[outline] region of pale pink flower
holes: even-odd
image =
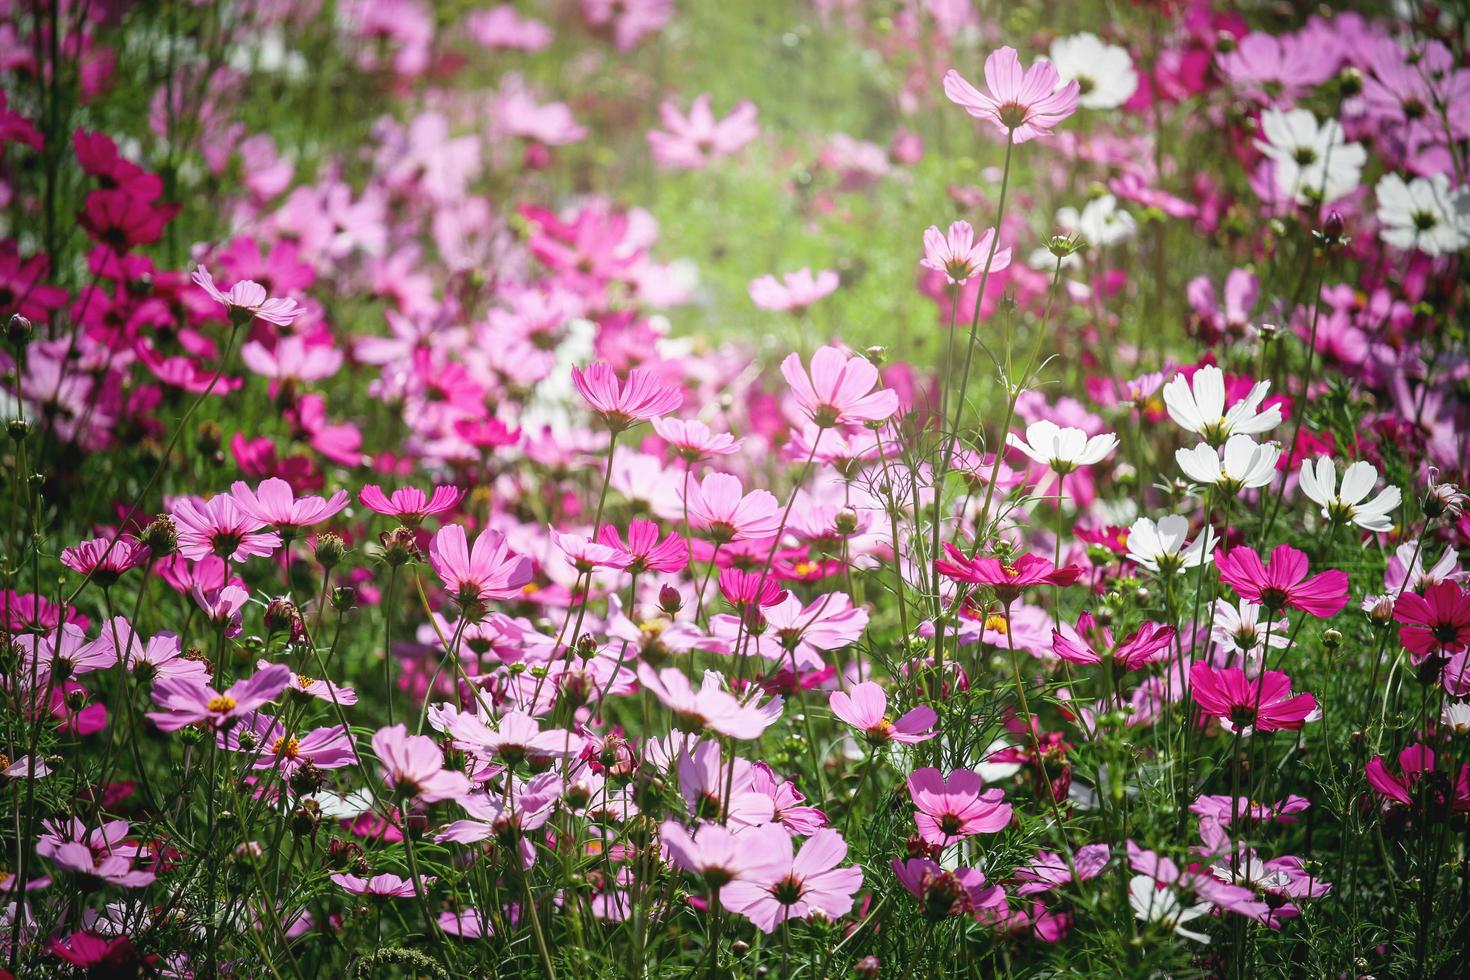
[[[841,834],[831,829],[817,830],[793,857],[791,853],[793,841],[782,829],[767,827],[750,831],[750,852],[758,863],[750,869],[748,877],[730,882],[721,888],[720,899],[726,907],[747,917],[764,932],[771,933],[781,924],[794,919],[804,919],[815,913],[834,920],[852,911],[855,895],[863,881],[862,869],[856,866],[838,867],[847,855],[848,847]]]
[[[346,491],[338,491],[326,500],[317,496],[305,496],[296,499],[291,485],[284,480],[272,477],[262,481],[254,492],[245,481],[236,481],[232,486],[232,495],[242,511],[265,524],[292,531],[324,521],[342,510],[348,504],[349,496]]]
[[[853,686],[850,692],[833,691],[829,699],[830,708],[837,718],[861,732],[871,745],[878,746],[893,742],[912,744],[928,740],[937,734],[933,727],[937,720],[937,712],[925,705],[917,706],[895,720],[891,719],[887,712],[887,693],[881,686],[872,682],[863,682]]]
[[[922,839],[932,844],[945,845],[974,834],[998,832],[1010,823],[1013,807],[1005,802],[1001,789],[982,790],[982,779],[976,772],[963,769],[953,771],[947,779],[936,768],[928,767],[913,771],[907,780],[912,800],[920,812],[914,816]]]
[[[694,463],[713,455],[730,455],[739,451],[743,441],[727,433],[713,433],[707,425],[698,421],[664,417],[652,420],[651,424],[656,433],[686,462]]]
[[[780,529],[780,503],[769,491],[758,489],[743,495],[740,479],[726,474],[710,473],[700,483],[690,483],[685,501],[691,527],[704,533],[713,540],[722,543],[739,540],[769,538]]]
[[[301,336],[293,334],[280,337],[272,348],[268,348],[261,342],[252,340],[243,345],[240,351],[240,360],[256,374],[277,382],[308,382],[321,380],[333,376],[342,366],[344,359],[342,351],[330,344],[317,343],[309,344]]]
[[[523,586],[531,579],[532,565],[529,559],[511,554],[503,534],[494,530],[483,530],[475,541],[472,549],[468,546],[464,528],[459,525],[448,525],[437,531],[430,545],[430,563],[460,604],[467,607],[486,601],[508,599],[518,595]]]
[[[218,302],[225,306],[232,320],[242,324],[258,319],[281,326],[288,326],[306,311],[295,300],[280,298],[269,298],[265,287],[251,280],[243,280],[237,283],[226,293],[219,290],[207,268],[200,264],[192,275],[191,280]]]
[[[707,731],[738,739],[756,739],[780,716],[783,703],[781,698],[775,698],[764,707],[741,703],[736,697],[721,687],[719,674],[706,670],[701,687],[696,691],[682,671],[675,667],[669,667],[656,671],[645,662],[638,665],[639,682],[675,715],[674,725],[680,730],[694,733]]]
[[[351,894],[398,898],[411,898],[415,896],[416,890],[413,880],[404,878],[388,873],[379,874],[368,879],[345,873],[335,873],[329,876],[332,881]],[[434,876],[423,876],[419,878],[420,886],[426,887],[438,879]]]
[[[1011,248],[996,249],[992,259],[991,251],[995,246],[996,231],[992,228],[987,229],[976,239],[973,227],[967,221],[955,221],[950,225],[947,233],[941,233],[937,226],[931,226],[923,233],[924,257],[921,261],[922,266],[944,274],[949,284],[962,285],[971,278],[982,273],[989,259],[991,272],[1004,271],[1011,263]]]
[[[1074,80],[1062,85],[1056,68],[1048,61],[1038,61],[1023,72],[1016,49],[1006,46],[992,53],[986,60],[984,72],[989,94],[982,93],[951,68],[944,77],[943,86],[946,96],[973,117],[991,122],[1015,143],[1023,143],[1039,136],[1048,135],[1052,128],[1075,112],[1081,86]]]
[[[711,109],[711,96],[707,93],[696,96],[686,116],[671,100],[663,102],[659,109],[663,130],[649,130],[647,137],[655,162],[669,168],[701,169],[716,160],[733,154],[757,137],[759,132],[756,106],[748,100],[742,100],[724,119],[716,119]]]
[[[650,420],[677,410],[684,402],[679,390],[664,383],[652,372],[641,369],[630,370],[626,382],[620,381],[611,366],[603,362],[595,362],[584,369],[572,367],[572,381],[577,391],[614,433],[620,432],[641,421]]]
[[[803,369],[799,355],[793,352],[781,363],[781,371],[801,409],[821,428],[886,420],[899,410],[900,404],[896,393],[888,389],[872,390],[880,381],[877,368],[864,357],[847,355],[837,347],[823,346],[812,355],[809,374]]]
[[[838,272],[831,270],[821,270],[814,275],[808,266],[794,272],[786,274],[779,280],[773,275],[762,276],[750,282],[748,288],[751,299],[758,308],[770,311],[794,311],[799,310],[834,292],[839,284]]]
[[[231,495],[219,494],[206,501],[197,502],[187,498],[178,499],[170,512],[178,531],[178,552],[184,558],[197,561],[213,555],[237,562],[243,562],[254,556],[270,556],[281,544],[280,536],[274,532],[262,531],[267,523],[246,513]]]
[[[382,765],[385,780],[395,791],[416,797],[426,804],[463,797],[471,791],[471,783],[464,773],[445,769],[443,754],[431,737],[408,734],[406,724],[379,729],[371,738],[372,749]]]
[[[444,714],[445,729],[460,748],[480,756],[497,756],[512,765],[525,759],[544,760],[578,754],[584,743],[582,737],[561,729],[542,730],[534,717],[519,711],[510,711],[503,716],[493,729],[484,719],[472,713],[458,712]]]
[[[289,668],[279,664],[266,667],[249,678],[240,680],[222,693],[192,677],[162,677],[154,685],[152,697],[165,710],[147,713],[147,717],[162,731],[171,732],[192,724],[203,723],[216,730],[232,727],[246,715],[278,697],[285,688],[291,676]]]

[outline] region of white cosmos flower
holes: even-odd
[[[1234,494],[1243,489],[1265,486],[1274,479],[1281,450],[1276,443],[1258,444],[1250,435],[1236,434],[1229,438],[1222,449],[1217,449],[1203,442],[1193,448],[1176,450],[1176,459],[1182,471],[1196,483],[1218,487],[1226,492]]]
[[[1211,638],[1219,648],[1227,653],[1239,653],[1246,662],[1247,672],[1254,676],[1255,671],[1249,668],[1259,665],[1265,646],[1284,650],[1289,644],[1289,620],[1283,617],[1268,629],[1261,619],[1264,607],[1241,599],[1236,605],[1224,599],[1216,599],[1211,628]]]
[[[1127,541],[1128,557],[1150,571],[1174,573],[1187,568],[1194,568],[1211,561],[1218,536],[1209,525],[1194,542],[1186,547],[1189,531],[1188,519],[1178,515],[1168,515],[1155,522],[1147,517],[1140,518],[1130,526]]]
[[[1441,721],[1443,725],[1459,735],[1470,734],[1470,701],[1448,701],[1442,706]]]
[[[1058,74],[1058,89],[1073,79],[1079,83],[1080,91],[1078,102],[1083,107],[1093,109],[1113,109],[1121,106],[1132,97],[1138,86],[1138,79],[1131,57],[1125,48],[1105,43],[1091,32],[1083,32],[1075,35],[1054,40],[1050,47],[1050,58]]]
[[[1277,187],[1283,195],[1305,205],[1317,197],[1324,202],[1334,201],[1355,190],[1361,182],[1361,171],[1367,159],[1366,149],[1359,143],[1346,141],[1340,123],[1330,119],[1320,123],[1308,109],[1295,109],[1288,111],[1270,107],[1261,114],[1261,131],[1265,138],[1256,140],[1255,144],[1267,157],[1273,160]]]
[[[1164,386],[1163,397],[1169,416],[1183,428],[1217,444],[1222,443],[1234,434],[1257,434],[1268,431],[1282,422],[1280,406],[1273,405],[1262,411],[1260,407],[1270,388],[1270,381],[1257,382],[1246,397],[1225,408],[1226,396],[1223,373],[1216,365],[1207,365],[1196,370],[1190,379],[1178,374]]]
[[[1027,426],[1024,440],[1013,433],[1008,433],[1006,443],[1059,474],[1069,473],[1080,467],[1099,462],[1113,451],[1118,443],[1116,435],[1109,433],[1089,437],[1083,429],[1072,427],[1060,427],[1047,419],[1034,422]]]
[[[1388,486],[1371,501],[1367,500],[1378,480],[1378,472],[1370,462],[1359,461],[1349,465],[1343,474],[1342,485],[1338,489],[1335,463],[1330,458],[1323,456],[1303,462],[1300,473],[1300,485],[1303,493],[1321,507],[1321,515],[1335,522],[1349,522],[1369,531],[1382,532],[1392,528],[1393,521],[1390,515],[1401,504],[1402,494],[1397,486]]]
[[[1470,187],[1451,188],[1449,177],[1441,173],[1406,181],[1397,174],[1387,174],[1376,184],[1377,216],[1380,226],[1379,236],[1385,243],[1404,250],[1417,249],[1432,257],[1456,252],[1470,243]]]
[[[1079,236],[1090,245],[1100,247],[1116,245],[1134,236],[1137,229],[1136,221],[1130,213],[1119,208],[1117,198],[1111,194],[1103,194],[1089,201],[1081,211],[1069,206],[1058,209],[1055,216],[1055,224],[1068,235]]]
[[[1143,921],[1156,923],[1170,929],[1179,935],[1206,944],[1211,941],[1208,935],[1183,928],[1184,923],[1208,914],[1212,907],[1210,903],[1204,902],[1186,907],[1177,890],[1168,886],[1160,888],[1149,875],[1135,875],[1129,881],[1130,904],[1137,918]]]

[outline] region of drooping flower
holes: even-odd
[[[417,894],[414,880],[406,879],[392,873],[382,873],[366,879],[355,875],[344,873],[335,873],[329,876],[332,881],[351,894],[396,898],[412,898]],[[418,879],[419,885],[426,888],[438,879],[434,876],[422,876]]]
[[[1013,433],[1007,433],[1006,444],[1060,475],[1070,473],[1081,467],[1099,462],[1111,453],[1118,444],[1116,434],[1106,433],[1089,437],[1083,429],[1072,427],[1061,427],[1046,418],[1028,424],[1024,439]]]
[[[776,825],[750,830],[750,847],[753,854],[769,855],[748,878],[732,881],[721,888],[720,898],[725,907],[747,917],[764,932],[771,933],[781,924],[819,913],[830,919],[837,919],[852,910],[855,893],[862,886],[863,874],[859,866],[838,867],[847,855],[847,845],[841,834],[831,829],[816,830],[793,857],[791,837]]]
[[[937,721],[936,711],[924,704],[911,709],[896,720],[891,719],[887,713],[888,694],[879,684],[864,681],[853,686],[850,692],[833,691],[829,699],[829,706],[837,718],[861,732],[871,745],[880,746],[891,742],[914,744],[933,738],[937,733],[933,727]]]
[[[684,401],[678,389],[665,383],[654,373],[643,369],[632,369],[625,381],[620,381],[611,366],[604,362],[595,362],[584,369],[573,366],[572,371],[573,386],[613,433],[619,433],[642,421],[650,420],[677,410]]]
[[[1199,660],[1190,668],[1191,697],[1205,713],[1218,719],[1225,730],[1247,736],[1259,731],[1297,730],[1317,712],[1317,701],[1311,693],[1291,694],[1291,678],[1281,671],[1267,671],[1259,677],[1249,681],[1241,668],[1216,669]]]
[[[1436,755],[1428,745],[1412,744],[1398,754],[1399,775],[1389,771],[1381,756],[1376,756],[1365,765],[1365,775],[1369,785],[1381,796],[1383,808],[1398,807],[1410,808],[1418,805],[1417,797],[1429,806],[1438,809],[1449,803],[1453,811],[1459,813],[1470,812],[1470,765],[1462,765],[1458,774],[1454,775],[1452,788],[1431,783],[1432,789],[1421,797],[1418,789],[1426,776],[1436,772]]]
[[[872,390],[881,382],[877,368],[865,357],[848,355],[836,347],[824,346],[812,355],[809,374],[803,368],[798,353],[789,354],[781,363],[781,373],[791,387],[793,396],[801,410],[820,428],[886,420],[900,409],[898,395],[890,389]]]
[[[1320,456],[1314,461],[1304,460],[1301,467],[1299,484],[1304,495],[1321,507],[1321,515],[1335,523],[1348,522],[1369,531],[1386,532],[1393,527],[1392,512],[1398,508],[1402,498],[1401,490],[1395,486],[1387,487],[1371,500],[1367,499],[1375,487],[1378,476],[1377,469],[1369,462],[1360,460],[1349,465],[1344,472],[1339,490],[1335,464],[1329,457]]]
[[[1067,636],[1055,628],[1052,632],[1052,649],[1057,656],[1070,662],[1085,665],[1101,664],[1103,655],[1110,655],[1114,664],[1125,670],[1134,670],[1161,659],[1175,638],[1175,628],[1152,622],[1145,622],[1121,641],[1115,642],[1110,629],[1098,626],[1090,613],[1083,613],[1078,622],[1074,636]],[[1093,642],[1102,650],[1094,649]]]
[[[968,222],[960,220],[951,223],[947,232],[943,234],[937,226],[930,226],[923,234],[924,257],[921,261],[922,266],[944,274],[951,285],[964,285],[970,278],[982,274],[988,259],[991,272],[999,272],[1009,267],[1012,256],[1011,248],[996,249],[992,258],[991,252],[995,245],[996,229],[988,228],[976,238],[974,229]]]
[[[999,789],[982,790],[982,778],[972,770],[958,769],[945,778],[937,768],[927,767],[912,771],[907,781],[911,799],[918,810],[915,819],[921,837],[929,843],[944,846],[971,835],[997,832],[1009,824],[1012,816],[1012,806],[1004,801],[1004,792]]]
[[[185,497],[176,501],[170,513],[177,527],[179,555],[187,559],[197,561],[213,555],[235,562],[243,562],[254,556],[269,556],[282,544],[278,533],[262,530],[267,523],[246,513],[231,494],[219,494],[199,504]]]
[[[943,86],[946,96],[973,117],[990,122],[1015,143],[1023,143],[1039,136],[1049,135],[1051,129],[1074,113],[1078,103],[1080,87],[1076,80],[1062,83],[1056,67],[1047,61],[1038,61],[1023,72],[1016,49],[1006,46],[991,53],[986,60],[984,74],[989,93],[982,93],[952,68],[944,75]]]
[[[359,492],[359,499],[364,506],[377,513],[396,518],[406,527],[417,528],[425,518],[451,511],[463,496],[463,492],[458,487],[443,485],[434,487],[431,495],[416,487],[401,487],[393,491],[391,496],[385,495],[381,487],[370,483]]]
[[[296,497],[290,483],[278,478],[270,478],[261,482],[253,492],[245,481],[236,481],[232,486],[232,494],[240,509],[252,518],[290,533],[328,519],[347,506],[349,495],[345,490],[339,490],[328,499],[315,496]]]
[[[1233,587],[1241,598],[1262,605],[1273,614],[1285,608],[1292,608],[1320,618],[1330,618],[1342,610],[1349,599],[1347,574],[1339,570],[1329,570],[1308,578],[1309,566],[1306,554],[1283,543],[1273,550],[1268,564],[1263,565],[1255,551],[1243,546],[1217,553],[1216,559],[1221,581]]]
[[[430,547],[430,564],[462,607],[471,608],[488,601],[509,599],[519,594],[522,587],[532,578],[532,564],[528,558],[512,554],[504,537],[500,532],[488,529],[480,533],[470,549],[463,526],[455,524],[441,527],[432,540]]]
[[[247,715],[278,697],[288,684],[292,675],[289,668],[281,664],[274,664],[260,670],[250,678],[240,680],[222,693],[191,676],[161,676],[154,684],[153,699],[164,709],[146,714],[162,732],[171,732],[189,725],[203,723],[216,730],[231,728]]]
[[[242,280],[234,284],[227,293],[220,291],[207,268],[200,264],[191,276],[193,282],[226,308],[231,320],[243,325],[254,319],[262,320],[282,327],[290,325],[306,311],[295,300],[269,297],[265,287],[251,280]]]

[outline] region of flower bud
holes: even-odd
[[[1225,30],[1221,30],[1216,34],[1215,45],[1215,49],[1217,53],[1226,54],[1236,50],[1238,43],[1235,35]]]
[[[7,430],[9,435],[13,442],[19,443],[24,441],[27,437],[31,427],[29,422],[22,418],[8,421]]]
[[[1350,98],[1359,94],[1363,90],[1364,80],[1361,71],[1354,66],[1346,66],[1339,73],[1337,81],[1340,94],[1345,98]]]
[[[1467,504],[1467,497],[1457,484],[1443,483],[1434,483],[1429,488],[1423,501],[1423,511],[1427,518],[1434,519],[1442,517],[1447,521],[1455,521],[1463,512]]]
[[[845,506],[836,513],[835,520],[835,526],[839,534],[846,536],[852,535],[858,529],[859,515],[856,509],[850,506]]]
[[[1323,240],[1330,245],[1334,245],[1343,243],[1344,222],[1340,212],[1330,211],[1323,224],[1322,233]]]
[[[414,532],[403,526],[380,534],[379,541],[382,551],[382,560],[391,567],[399,567],[417,560],[421,557]]]
[[[331,602],[334,609],[339,613],[349,611],[357,607],[358,601],[357,589],[349,585],[335,587],[331,594]]]
[[[298,836],[305,836],[314,834],[320,824],[322,816],[320,806],[315,800],[308,799],[303,801],[292,813],[290,819],[290,826],[293,833]]]
[[[341,537],[332,532],[325,532],[317,536],[314,556],[317,562],[325,569],[331,569],[341,562],[347,552],[347,548]]]
[[[880,345],[874,345],[866,349],[864,353],[865,358],[875,366],[880,367],[887,361],[887,352],[886,348]]]
[[[671,585],[665,584],[659,590],[659,607],[666,614],[672,616],[678,613],[683,607],[684,602],[681,592]]]
[[[1322,642],[1325,650],[1329,652],[1334,651],[1340,647],[1342,643],[1343,637],[1339,630],[1328,628],[1322,635]]]
[[[170,516],[163,515],[152,521],[143,529],[140,540],[149,548],[153,558],[157,559],[169,556],[176,551],[178,537],[177,528]]]
[[[856,963],[853,968],[854,976],[862,980],[875,980],[880,976],[881,968],[878,956],[868,955]]]
[[[9,319],[6,330],[6,340],[13,347],[18,349],[24,347],[30,340],[34,332],[34,326],[28,317],[15,313]]]
[[[274,598],[268,604],[263,617],[263,623],[267,631],[268,635],[290,630],[300,619],[299,611],[295,605],[289,598],[283,596]]]
[[[223,444],[223,433],[220,424],[213,420],[206,420],[199,425],[195,437],[195,446],[200,454],[207,457],[213,457],[221,448]]]
[[[1361,607],[1373,624],[1379,626],[1386,626],[1393,621],[1395,600],[1392,595],[1369,595],[1363,600]]]

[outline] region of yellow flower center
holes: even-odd
[[[316,683],[316,679],[305,675],[297,674],[293,676],[297,685],[304,691]]]
[[[299,743],[296,738],[283,736],[276,739],[272,748],[275,755],[289,759],[296,759],[299,755]]]
[[[984,629],[995,631],[1005,635],[1008,631],[1008,622],[1004,615],[997,613],[991,613],[986,618],[984,624]]]
[[[207,702],[206,707],[208,711],[221,714],[226,713],[234,709],[237,703],[234,698],[227,695],[218,695]]]

